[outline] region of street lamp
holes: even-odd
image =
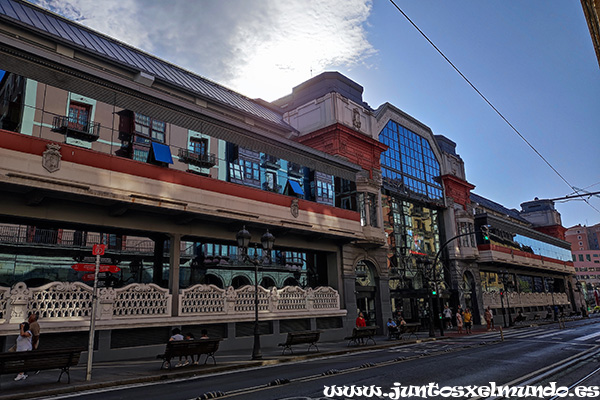
[[[250,263],[254,265],[255,294],[254,301],[254,309],[255,313],[254,324],[254,341],[252,355],[252,360],[257,360],[262,359],[262,356],[260,347],[260,332],[258,315],[259,307],[259,301],[258,288],[259,284],[258,279],[258,266],[262,264],[270,264],[271,260],[271,252],[275,239],[275,238],[268,230],[261,236],[261,244],[265,252],[262,258],[258,257],[256,244],[253,258],[249,257],[248,252],[248,248],[250,244],[251,235],[244,227],[236,235],[237,244],[240,251],[240,257],[241,261]]]
[[[508,296],[510,286],[512,286],[512,279],[510,279],[510,274],[506,270],[504,271],[500,271],[501,277],[502,282],[504,286],[504,291],[506,294],[507,305],[508,311],[508,320],[509,320],[508,324],[509,326],[513,326],[514,324],[511,315],[510,309],[509,294]]]

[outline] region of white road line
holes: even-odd
[[[556,331],[556,332],[543,335],[537,336],[539,338],[545,338],[550,337],[564,333],[565,333],[564,331],[560,330],[558,331]]]
[[[596,332],[596,333],[591,334],[581,337],[574,339],[577,341],[583,341],[594,338],[598,336],[600,336],[600,332]]]

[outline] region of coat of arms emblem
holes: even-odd
[[[299,208],[298,199],[296,198],[292,200],[290,208],[291,214],[296,218],[298,217],[299,213]]]
[[[62,156],[60,153],[60,145],[55,143],[47,144],[47,150],[43,152],[42,157],[42,164],[45,169],[51,173],[55,172],[60,169],[60,163]]]

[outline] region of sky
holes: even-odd
[[[374,108],[388,102],[455,142],[457,152],[465,162],[467,180],[476,187],[474,192],[509,208],[520,210],[520,204],[535,198],[550,199],[573,194],[573,187],[591,192],[600,191],[600,70],[580,1],[540,0],[453,0],[393,0],[409,17],[558,173],[548,166],[439,54],[388,0],[104,0],[100,3],[90,0],[36,0],[35,3],[250,97],[272,101],[291,92],[292,88],[324,71],[338,71],[364,87],[363,100]],[[565,227],[600,224],[600,196],[590,196],[586,200],[556,201]]]

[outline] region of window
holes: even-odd
[[[370,225],[373,227],[378,227],[378,209],[377,195],[369,192],[368,197],[370,215],[369,217],[370,221]]]
[[[136,143],[149,143],[149,138],[156,142],[163,143],[165,142],[166,123],[162,121],[156,120],[144,115],[135,112],[135,118],[134,129],[136,136]]]
[[[586,259],[587,261],[591,261],[591,257],[590,254],[586,254]]]
[[[71,102],[69,106],[69,116],[68,127],[75,130],[87,132],[89,124],[91,106],[86,104]]]
[[[207,153],[208,143],[208,139],[195,137],[191,137],[190,139],[189,146],[189,150],[194,153],[198,155],[206,155]]]
[[[406,191],[414,195],[421,196],[440,201],[443,197],[441,184],[436,180],[440,175],[440,166],[430,145],[426,139],[407,129],[393,121],[389,121],[380,134],[380,141],[389,147],[381,156],[382,172],[384,183],[391,188]]]
[[[365,226],[367,225],[366,216],[365,193],[359,193],[358,196],[358,203],[361,222],[361,226]]]
[[[315,172],[314,179],[314,186],[315,190],[314,195],[316,201],[324,204],[333,205],[334,203],[333,176],[319,172]]]
[[[579,254],[578,257],[579,261],[582,262],[584,261],[583,255],[581,254]]]
[[[260,153],[235,146],[237,148],[231,150],[229,168],[229,177],[230,181],[235,183],[261,188],[260,159]]]

